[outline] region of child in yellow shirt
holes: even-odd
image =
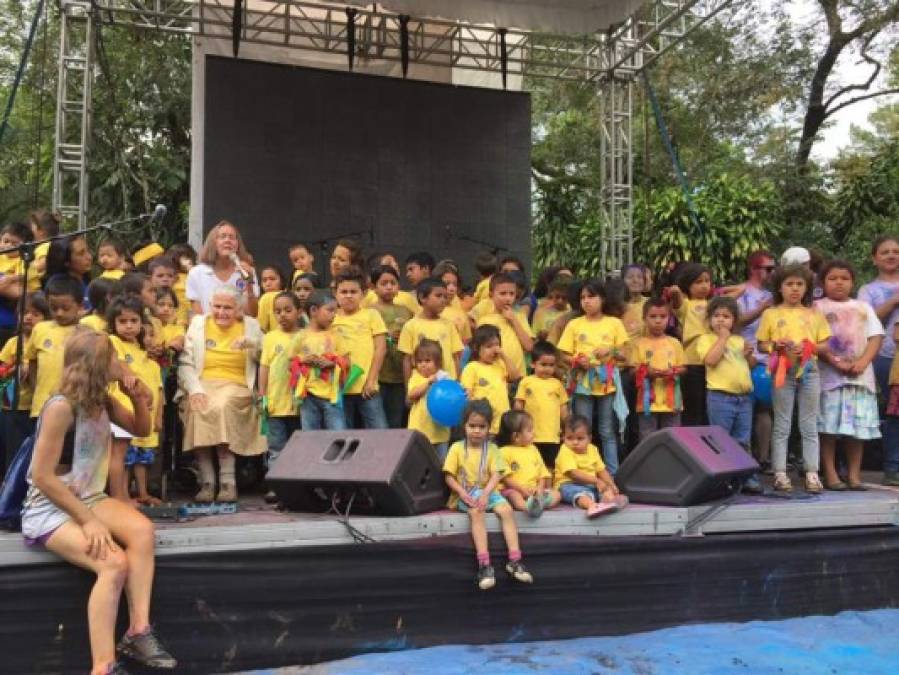
[[[458,332],[451,321],[441,316],[447,304],[445,283],[438,279],[426,279],[417,286],[416,291],[421,308],[421,313],[405,323],[401,332],[398,343],[398,350],[404,354],[404,375],[407,381],[412,371],[412,355],[419,342],[424,338],[433,340],[441,344],[443,368],[453,380],[459,376],[459,361],[464,347]]]
[[[291,351],[293,343],[299,331],[298,323],[300,310],[298,298],[291,292],[282,292],[277,295],[273,307],[274,314],[278,327],[267,332],[263,339],[258,379],[258,389],[267,423],[267,436],[268,444],[267,465],[270,466],[278,457],[292,434],[300,428],[300,421],[290,382],[291,377],[290,368]]]
[[[559,359],[555,346],[545,340],[535,342],[532,352],[532,362],[534,374],[523,378],[520,382],[515,395],[514,408],[528,413],[533,421],[534,433],[534,442],[545,464],[550,467],[554,465],[560,442],[561,425],[569,415],[569,396],[561,380],[556,377]]]
[[[79,320],[79,324],[87,326],[98,332],[106,332],[107,327],[106,318],[106,313],[112,298],[120,292],[120,282],[114,279],[99,277],[90,282],[87,291],[88,301],[91,307],[91,313],[84,316]]]
[[[682,396],[680,378],[685,372],[683,347],[678,340],[665,334],[670,318],[670,308],[663,298],[649,298],[643,306],[646,335],[637,338],[631,343],[630,358],[635,371],[636,401],[636,411],[638,415],[639,439],[643,440],[650,434],[660,429],[680,426],[682,406]]]
[[[532,321],[533,330],[538,340],[547,340],[554,325],[558,319],[570,310],[568,302],[568,291],[571,281],[568,277],[560,276],[553,280],[550,284],[545,302],[540,304],[534,313]]]
[[[492,424],[490,430],[491,435],[498,434],[501,415],[510,409],[509,396],[509,383],[519,378],[519,373],[509,357],[503,352],[499,328],[492,325],[484,325],[475,330],[471,343],[471,359],[464,369],[460,381],[467,394],[469,400],[484,399],[489,403],[493,412]]]
[[[506,412],[502,417],[497,441],[507,471],[502,480],[503,489],[502,494],[509,502],[515,510],[527,512],[529,516],[536,518],[542,515],[544,509],[556,506],[561,500],[560,494],[551,487],[551,475],[544,462],[538,449],[534,444],[534,421],[527,412],[516,410]]]
[[[429,438],[442,462],[446,458],[450,433],[450,429],[437,423],[430,415],[427,406],[427,395],[431,387],[440,377],[442,365],[442,351],[439,344],[435,341],[425,338],[420,341],[413,354],[415,367],[407,386],[407,401],[410,407],[408,428],[419,431]]]
[[[12,290],[17,287],[21,289],[24,278],[24,264],[19,250],[11,250],[7,253],[0,255],[0,287],[4,292],[4,296],[8,298],[13,297]],[[0,231],[0,250],[12,249],[26,243],[32,242],[34,236],[29,226],[19,222],[14,222],[6,225]],[[29,268],[28,291],[37,291],[40,287],[40,276],[36,268]]]
[[[493,412],[484,401],[470,401],[463,410],[462,421],[465,437],[451,446],[443,466],[445,481],[450,490],[449,508],[469,514],[472,538],[475,548],[478,566],[476,581],[480,590],[488,590],[495,585],[495,573],[490,561],[485,516],[488,511],[493,511],[500,518],[509,556],[505,570],[516,580],[523,583],[533,583],[533,577],[522,564],[518,533],[513,510],[506,499],[496,491],[502,477],[507,471],[498,448],[488,440],[488,431],[491,425]]]
[[[335,298],[329,293],[319,289],[311,295],[307,303],[310,320],[309,328],[297,334],[290,354],[297,358],[291,363],[292,381],[296,379],[296,395],[301,399],[300,410],[302,428],[307,431],[324,429],[333,430],[347,429],[345,414],[340,406],[340,379],[349,371],[349,349],[344,345],[340,334],[332,327],[337,309]]]
[[[590,422],[584,417],[579,415],[571,415],[566,422],[564,430],[564,441],[557,456],[553,479],[553,487],[560,492],[562,501],[585,510],[587,518],[593,518],[622,508],[628,504],[627,497],[621,495],[612,477],[606,468],[598,450],[591,442]]]
[[[125,273],[125,267],[127,252],[124,244],[119,240],[113,237],[109,237],[100,242],[97,252],[97,263],[103,270],[99,277],[115,280],[120,280]]]
[[[525,314],[515,310],[519,288],[514,277],[507,273],[500,272],[491,277],[490,288],[492,310],[480,316],[477,322],[477,326],[494,325],[499,331],[504,352],[513,366],[518,378],[522,377],[527,371],[525,354],[530,352],[533,347],[533,335]]]
[[[293,269],[291,276],[291,286],[292,288],[296,280],[300,275],[307,274],[315,275],[314,263],[315,259],[314,255],[307,245],[299,243],[290,246],[288,253]]]
[[[566,363],[572,367],[571,376],[576,384],[572,407],[574,413],[587,419],[590,425],[597,419],[604,460],[613,476],[618,470],[618,441],[613,403],[618,390],[616,380],[620,380],[617,367],[626,362],[627,333],[620,319],[604,314],[603,309],[607,299],[605,286],[598,280],[587,280],[581,287],[579,300],[582,315],[567,324],[558,342],[559,351],[563,353]]]
[[[458,295],[462,285],[462,281],[457,267],[449,261],[443,261],[436,266],[434,271],[435,277],[441,279],[446,286],[447,306],[441,314],[441,317],[451,320],[457,329],[463,344],[468,344],[472,336],[471,322],[467,313],[463,309]]]
[[[475,268],[481,277],[476,286],[473,295],[472,300],[475,305],[480,302],[490,297],[490,285],[492,276],[496,271],[497,260],[494,254],[487,252],[482,252],[477,255],[474,262]]]

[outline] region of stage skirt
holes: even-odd
[[[190,411],[189,400],[186,396],[183,403],[185,433],[184,438],[184,450],[189,451],[193,449],[227,444],[233,453],[244,456],[252,456],[264,453],[267,449],[267,441],[260,433],[260,423],[253,393],[245,386],[232,382],[220,380],[203,380],[202,384],[208,399],[208,405],[205,411]]]

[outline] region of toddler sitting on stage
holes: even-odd
[[[529,516],[536,518],[542,515],[544,509],[557,506],[561,498],[558,492],[550,488],[551,475],[544,462],[538,449],[533,443],[535,435],[533,418],[525,411],[515,410],[503,414],[497,439],[502,457],[507,469],[502,481],[503,485],[502,495],[510,502],[514,509],[527,512]]]

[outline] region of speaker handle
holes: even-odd
[[[721,455],[722,451],[720,447],[717,442],[711,434],[706,434],[701,436],[701,438],[717,455]]]

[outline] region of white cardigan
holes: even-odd
[[[180,356],[178,370],[179,390],[178,397],[198,393],[205,393],[200,379],[204,368],[206,344],[205,328],[207,315],[198,315],[193,317],[185,335],[184,348]],[[251,346],[247,349],[246,372],[247,387],[252,391],[255,385],[257,368],[263,337],[258,321],[254,317],[244,316],[242,320],[244,325],[244,339],[250,342]]]

